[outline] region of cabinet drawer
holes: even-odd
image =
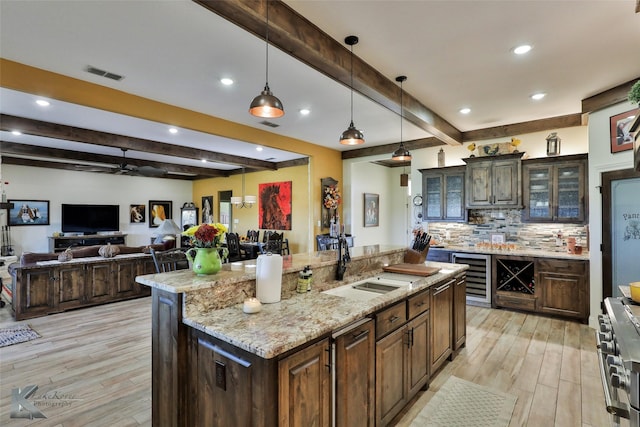
[[[382,311],[376,315],[376,339],[377,339],[398,328],[405,324],[407,320],[406,311],[406,306],[404,300]]]
[[[418,315],[426,311],[430,308],[430,291],[429,289],[409,298],[407,302],[408,314],[408,319],[412,319]]]
[[[534,297],[521,296],[513,293],[515,295],[509,295],[505,293],[500,292],[496,294],[496,305],[498,306],[512,308],[520,310],[532,311],[536,311],[536,298]]]
[[[577,274],[582,275],[586,273],[586,262],[580,261],[553,259],[539,259],[537,261],[536,269],[539,273],[543,271],[548,272],[566,274]]]

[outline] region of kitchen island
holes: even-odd
[[[255,295],[255,272],[224,270],[215,275],[200,277],[187,270],[136,277],[137,282],[152,287],[153,303],[153,425],[222,426],[331,425],[331,417],[347,423],[357,420],[359,425],[386,425],[420,388],[427,386],[430,376],[463,346],[465,334],[464,301],[464,265],[427,262],[441,271],[429,277],[414,277],[410,284],[374,298],[359,300],[326,294],[321,291],[382,274],[382,266],[402,263],[406,247],[376,245],[351,248],[351,259],[344,281],[334,281],[337,261],[335,250],[283,256],[282,302],[262,305],[260,313],[246,314],[241,310],[244,299]],[[314,290],[305,294],[296,294],[297,275],[308,264],[314,271]],[[352,327],[349,333],[335,333],[346,327]],[[354,405],[340,404],[349,399],[354,399]],[[344,384],[333,389],[331,384]]]

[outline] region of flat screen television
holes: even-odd
[[[62,204],[62,219],[61,224],[62,232],[67,233],[71,233],[96,234],[97,232],[114,231],[119,231],[119,205],[104,205],[82,204]]]

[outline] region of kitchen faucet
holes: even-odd
[[[338,259],[336,276],[336,280],[342,281],[347,267],[346,264],[351,261],[348,245],[348,243],[345,235],[343,231],[338,237]]]

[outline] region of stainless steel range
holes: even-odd
[[[596,334],[600,368],[607,408],[613,416],[614,425],[619,425],[621,418],[628,419],[630,427],[640,427],[640,305],[635,305],[628,296],[618,298],[606,298],[605,303],[606,314],[599,315],[599,330]]]

